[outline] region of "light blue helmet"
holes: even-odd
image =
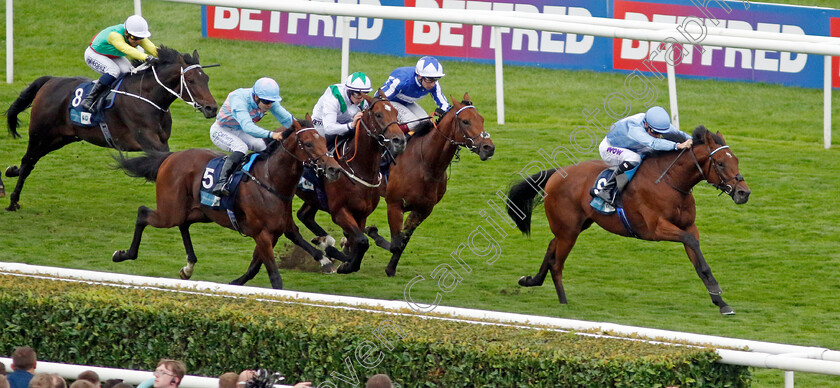
[[[436,58],[429,56],[425,56],[419,59],[415,67],[415,73],[420,76],[423,77],[439,78],[445,75],[442,70],[442,66]]]
[[[282,99],[280,95],[280,90],[279,86],[276,81],[271,78],[264,77],[257,80],[253,87],[253,91],[256,96],[261,99],[268,100],[276,102],[280,102]]]
[[[670,128],[671,123],[669,115],[665,109],[659,106],[654,106],[647,110],[645,114],[645,121],[648,125],[654,132],[661,133],[666,133]]]

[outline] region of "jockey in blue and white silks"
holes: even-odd
[[[690,148],[692,144],[692,139],[691,135],[678,129],[671,125],[669,115],[663,107],[655,106],[642,113],[636,114],[622,119],[613,124],[610,130],[599,146],[599,153],[608,166],[616,168],[612,180],[605,185],[605,190],[593,190],[592,194],[601,198],[611,204],[630,179],[624,173],[635,169],[641,162],[641,155],[653,151],[669,151]],[[612,187],[616,187],[614,193],[608,193]],[[667,139],[677,139],[681,142],[672,141]]]
[[[421,122],[413,121],[428,115],[416,101],[431,93],[437,107],[436,114],[441,116],[450,109],[450,105],[443,93],[438,80],[445,75],[442,70],[442,66],[435,57],[426,56],[419,59],[414,68],[408,67],[401,67],[394,70],[384,84],[381,89],[394,107],[398,110],[398,118],[400,122],[407,123],[407,127],[400,125],[404,132],[416,127]]]
[[[264,77],[257,80],[253,88],[243,88],[232,91],[227,97],[217,115],[216,120],[210,129],[211,141],[222,150],[233,153],[226,160],[218,182],[213,189],[213,194],[220,196],[227,196],[227,180],[233,171],[241,162],[248,150],[263,151],[267,146],[263,139],[270,138],[276,140],[282,140],[281,131],[269,131],[256,125],[269,110],[285,129],[292,125],[293,116],[278,102],[282,100],[277,82],[273,79]]]
[[[348,76],[344,83],[331,85],[324,92],[313,109],[312,118],[313,125],[321,135],[334,137],[346,134],[354,130],[356,124],[362,115],[361,111],[365,108],[365,100],[363,96],[372,90],[370,79],[362,72],[354,72]],[[328,142],[328,146],[333,145]]]

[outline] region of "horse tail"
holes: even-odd
[[[534,205],[534,199],[538,192],[544,188],[549,179],[557,169],[549,169],[538,173],[514,185],[510,190],[508,194],[507,208],[509,216],[513,219],[518,229],[524,234],[530,234],[530,230],[531,218]]]
[[[160,167],[166,158],[170,156],[173,152],[148,151],[142,156],[128,159],[121,153],[117,156],[113,156],[118,164],[117,169],[121,169],[129,176],[137,178],[144,178],[150,182],[155,182]]]
[[[21,138],[20,134],[16,130],[21,123],[21,121],[18,117],[19,114],[30,107],[41,87],[48,81],[54,77],[50,76],[42,76],[30,84],[27,88],[23,90],[19,96],[9,107],[5,114],[7,119],[8,131],[13,138]]]

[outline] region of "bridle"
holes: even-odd
[[[160,79],[157,73],[155,66],[151,66],[148,62],[132,69],[130,73],[135,74],[146,69],[151,68],[151,69],[157,84],[174,96],[197,110],[203,109],[203,105],[197,103],[185,79],[185,73],[194,69],[201,69],[205,67],[212,67],[219,66],[218,64],[205,66],[198,64],[191,65],[186,68],[181,67],[180,72],[180,85],[179,83],[180,92],[176,92],[164,84]],[[168,109],[164,109],[159,106],[147,98],[134,94],[118,90],[112,90],[116,93],[136,98],[148,103],[157,109],[163,112],[168,112]],[[186,91],[190,101],[183,98],[183,92]]]
[[[368,126],[363,117],[359,122],[368,135],[370,137],[376,140],[378,144],[384,148],[388,152],[388,144],[392,141],[384,136],[384,135],[390,125],[400,125],[397,120],[392,121],[380,126],[381,133],[374,133]],[[371,112],[373,108],[377,103],[387,101],[384,99],[375,98],[373,103],[367,106],[362,112],[368,116],[372,116]],[[359,139],[357,135],[355,139]],[[374,119],[376,121],[375,116]]]
[[[373,108],[377,103],[389,101],[385,99],[375,98],[373,102],[363,109],[363,117],[358,121],[356,130],[357,134],[354,137],[354,155],[344,161],[350,171],[343,168],[342,171],[352,180],[370,188],[374,188],[381,185],[383,178],[381,172],[378,174],[376,183],[370,183],[357,176],[349,164],[356,156],[359,148],[358,143],[359,139],[358,132],[359,126],[365,131],[369,137],[373,139],[383,148],[385,152],[393,158],[388,145],[392,141],[383,135],[391,125],[400,125],[397,120],[392,121],[380,126],[381,133],[374,133],[364,120],[365,116],[370,117]],[[341,156],[336,146],[336,154],[340,159]]]
[[[734,190],[734,186],[739,182],[744,180],[743,176],[739,173],[725,180],[721,167],[717,165],[713,159],[713,155],[719,151],[730,148],[727,144],[712,150],[708,144],[705,144],[709,151],[708,162],[711,166],[709,171],[713,168],[719,180],[718,184],[712,183],[709,179],[710,177],[704,172],[694,152],[689,152],[701,176],[701,178],[717,189],[726,194],[731,196]],[[683,149],[659,177],[654,183],[659,183],[665,175],[687,149]],[[669,184],[674,189],[684,194],[690,193],[675,187]],[[735,182],[729,185],[730,180]]]
[[[465,105],[456,111],[455,114],[456,126],[460,129],[464,138],[464,142],[459,142],[454,139],[449,137],[437,130],[437,126],[435,124],[435,132],[449,141],[453,145],[457,147],[465,147],[472,151],[476,150],[478,146],[475,139],[486,139],[490,138],[490,134],[483,130],[475,136],[469,137],[465,129],[461,125],[460,121],[457,121],[459,114],[466,109],[475,109],[475,105]]]
[[[304,132],[312,130],[317,130],[313,127],[309,127],[307,128],[303,128],[299,130],[294,132],[296,143],[299,149],[303,150],[307,154],[309,155],[309,158],[305,160],[300,159],[291,151],[284,146],[286,145],[281,145],[281,148],[287,153],[295,159],[300,162],[306,167],[312,168],[319,174],[324,170],[319,167],[317,163],[320,159],[325,157],[329,157],[328,151],[320,155],[312,155],[307,152],[303,143],[301,139],[300,135]]]

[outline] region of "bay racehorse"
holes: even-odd
[[[483,162],[494,155],[495,146],[484,128],[484,118],[477,112],[467,93],[459,104],[454,97],[452,107],[429,132],[415,134],[407,144],[405,151],[396,158],[396,165],[391,167],[384,196],[387,204],[387,215],[392,238],[390,243],[379,235],[377,228],[373,225],[367,228],[368,235],[381,247],[392,252],[392,257],[385,271],[388,276],[394,276],[399,260],[413,232],[431,213],[436,204],[440,202],[446,191],[447,185],[446,169],[451,163],[457,151],[464,147],[478,155]],[[410,212],[407,218],[403,217],[406,212]]]
[[[19,199],[25,181],[40,158],[70,143],[83,140],[102,147],[116,148],[122,151],[167,151],[172,122],[169,106],[177,99],[181,99],[202,112],[206,118],[215,118],[218,106],[209,89],[209,78],[202,69],[197,51],[191,55],[163,46],[158,50],[159,60],[150,67],[140,66],[138,73],[126,75],[114,100],[114,107],[104,112],[104,120],[111,138],[106,138],[99,126],[86,127],[73,124],[70,119],[68,110],[71,105],[78,106],[81,101],[81,95],[74,95],[74,91],[83,83],[91,80],[83,77],[60,77],[44,76],[31,83],[10,106],[6,113],[9,133],[14,137],[21,137],[16,130],[21,123],[18,115],[31,106],[28,146],[19,166],[10,166],[6,171],[6,177],[19,177],[14,189],[10,196],[10,205],[6,210],[13,211],[20,208]]]
[[[363,94],[368,105],[362,112],[362,117],[356,126],[354,138],[337,147],[335,151],[336,159],[344,170],[344,174],[334,182],[326,182],[324,186],[327,198],[328,211],[334,223],[341,227],[348,241],[349,257],[329,244],[321,243],[328,256],[345,262],[338,269],[338,273],[348,273],[358,271],[363,257],[369,246],[368,238],[364,232],[367,217],[374,211],[380,200],[380,186],[385,182],[379,170],[383,152],[387,150],[395,156],[401,153],[405,146],[405,137],[398,124],[397,111],[387,99],[371,97]],[[316,240],[324,241],[329,237],[327,233],[315,220],[315,216],[319,209],[317,196],[314,192],[297,190],[297,194],[304,202],[297,214],[302,223],[317,236]],[[385,94],[380,91],[380,96]]]
[[[282,289],[282,280],[272,251],[281,234],[303,248],[322,264],[323,269],[333,268],[331,261],[302,238],[292,218],[291,206],[295,188],[298,183],[305,164],[324,171],[327,179],[335,179],[341,171],[335,160],[328,156],[325,139],[312,126],[310,121],[296,121],[283,133],[284,140],[271,143],[265,152],[267,156],[254,162],[251,171],[251,178],[240,183],[233,211],[239,232],[253,238],[256,244],[251,262],[245,274],[234,280],[232,284],[242,285],[258,273],[261,265],[265,265],[273,288]],[[136,259],[143,231],[147,225],[159,228],[179,227],[187,255],[188,265],[181,270],[181,277],[187,279],[191,276],[197,259],[194,252],[189,231],[190,224],[214,222],[229,229],[237,229],[225,210],[215,210],[200,204],[201,186],[210,187],[213,183],[205,181],[205,168],[210,160],[223,154],[216,151],[201,149],[191,149],[177,152],[150,152],[145,156],[119,160],[120,165],[130,176],[143,177],[156,183],[157,211],[144,206],[139,207],[133,240],[129,249],[114,252],[112,259],[116,262]]]
[[[715,135],[700,125],[693,132],[693,146],[688,150],[660,153],[646,157],[621,197],[627,225],[621,220],[618,211],[608,215],[600,214],[591,207],[589,190],[594,184],[597,176],[607,166],[601,161],[589,161],[563,168],[565,173],[555,173],[556,169],[540,172],[512,187],[509,193],[508,212],[522,232],[528,234],[534,198],[540,188],[545,190],[545,209],[554,238],[550,242],[539,272],[534,276],[523,276],[518,283],[526,287],[542,285],[547,273],[551,273],[560,303],[567,303],[562,281],[562,273],[566,259],[579,234],[594,222],[609,232],[624,236],[633,236],[644,240],[681,242],[691,262],[721,314],[730,315],[735,312],[721,297],[721,289],[699,247],[699,233],[695,223],[696,210],[692,189],[700,181],[705,180],[731,197],[736,204],[746,203],[751,192],[739,171],[738,160],[719,132]]]

